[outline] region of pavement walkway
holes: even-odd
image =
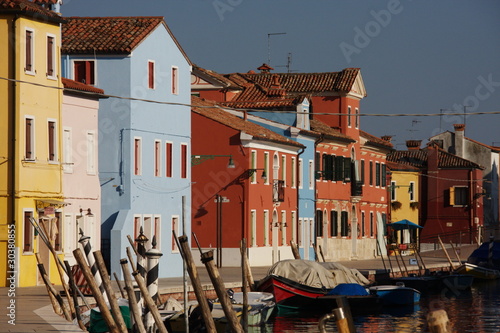
[[[44,285],[35,287],[16,288],[14,297],[9,296],[9,288],[0,288],[0,332],[18,332],[22,333],[37,332],[82,332],[76,324],[71,323],[54,313]],[[383,261],[379,258],[366,260],[348,261],[339,262],[348,268],[355,268],[361,271],[375,271],[384,269]],[[235,267],[224,267],[220,269],[220,274],[225,283],[227,288],[236,288],[241,286],[241,268]],[[441,250],[421,253],[425,265],[429,267],[448,267],[448,261]],[[161,293],[183,292],[183,278],[161,278],[159,284]],[[199,266],[198,270],[202,284],[206,290],[211,287],[210,279],[204,268]],[[253,279],[258,280],[266,276],[269,267],[252,267]],[[460,258],[464,261],[476,247],[474,244],[460,247]],[[458,264],[458,260],[453,252],[449,251],[454,264]],[[407,265],[413,256],[408,256],[405,258]],[[398,271],[394,259],[392,257],[393,268]],[[15,309],[10,305],[15,303]],[[385,263],[388,268],[387,257]],[[9,318],[9,314],[14,315]]]

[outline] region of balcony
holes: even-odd
[[[273,202],[284,202],[284,180],[273,180]]]

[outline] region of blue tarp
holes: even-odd
[[[333,295],[354,296],[364,296],[369,295],[369,294],[366,289],[362,285],[353,283],[342,283],[337,286],[331,290],[328,294],[329,295]]]

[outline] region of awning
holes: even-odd
[[[38,209],[42,209],[48,207],[60,208],[72,204],[61,200],[53,199],[38,199],[40,200],[36,200],[36,205]]]
[[[423,227],[412,222],[406,219],[404,219],[387,225],[387,226],[391,227],[395,230],[399,230],[414,229],[423,228]]]

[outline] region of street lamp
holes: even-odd
[[[207,160],[212,160],[216,157],[229,157],[229,159],[227,167],[230,168],[235,168],[235,165],[231,155],[192,155],[191,158],[191,164],[194,165],[198,165],[202,163]]]
[[[249,169],[247,170],[249,178],[253,176],[258,170],[262,170],[263,171],[261,177],[264,180],[268,179],[267,178],[266,169],[262,168],[256,168],[252,169]]]

